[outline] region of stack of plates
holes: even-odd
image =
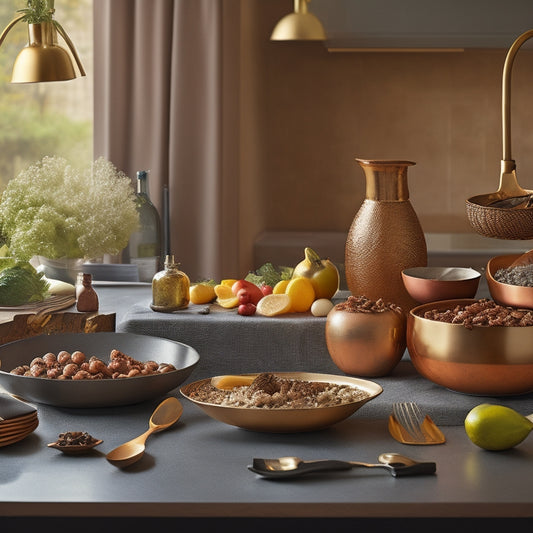
[[[26,403],[16,399],[6,394],[0,394],[0,447],[15,443],[23,439],[30,434],[37,428],[39,423],[38,419],[37,410],[32,406]]]

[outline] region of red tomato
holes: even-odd
[[[264,296],[265,295],[272,294],[273,292],[273,287],[269,285],[265,284],[262,284],[260,288]]]
[[[249,292],[246,288],[241,288],[237,293],[239,304],[247,304],[251,302],[251,296]]]
[[[244,316],[250,316],[254,315],[256,311],[256,307],[252,302],[244,304],[239,305],[238,310],[238,314]]]

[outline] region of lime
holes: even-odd
[[[527,437],[533,428],[533,422],[516,411],[506,406],[489,404],[480,404],[472,409],[467,415],[464,422],[465,430],[470,440],[475,444],[483,449],[496,451],[509,449],[517,445]]]

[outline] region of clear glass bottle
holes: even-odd
[[[188,275],[178,269],[180,264],[176,263],[173,255],[167,255],[165,261],[165,269],[155,274],[152,281],[152,293],[153,297],[150,306],[152,310],[159,312],[171,312],[186,308],[189,304],[189,297],[190,281]]]
[[[131,235],[127,250],[128,258],[130,263],[137,264],[139,273],[139,281],[146,282],[151,282],[153,277],[161,268],[161,222],[159,214],[156,208],[149,198],[147,181],[149,172],[144,170],[137,172],[137,190],[136,197],[137,209],[139,213],[139,229]]]

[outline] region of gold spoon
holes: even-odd
[[[370,463],[355,461],[323,460],[317,460],[305,461],[297,457],[290,456],[273,459],[253,458],[253,464],[248,466],[248,469],[265,477],[275,478],[294,477],[306,474],[323,471],[347,470],[355,467],[382,468],[389,470],[392,476],[396,477],[429,474],[435,474],[437,465],[433,462],[419,462],[401,454],[395,453],[383,453],[378,457],[379,463]]]
[[[147,439],[152,433],[161,431],[173,425],[181,416],[183,411],[183,407],[177,398],[171,397],[162,401],[154,411],[149,421],[149,429],[141,435],[119,446],[111,451],[106,455],[106,459],[112,464],[121,468],[128,466],[139,460],[143,456],[145,449],[145,443]]]

